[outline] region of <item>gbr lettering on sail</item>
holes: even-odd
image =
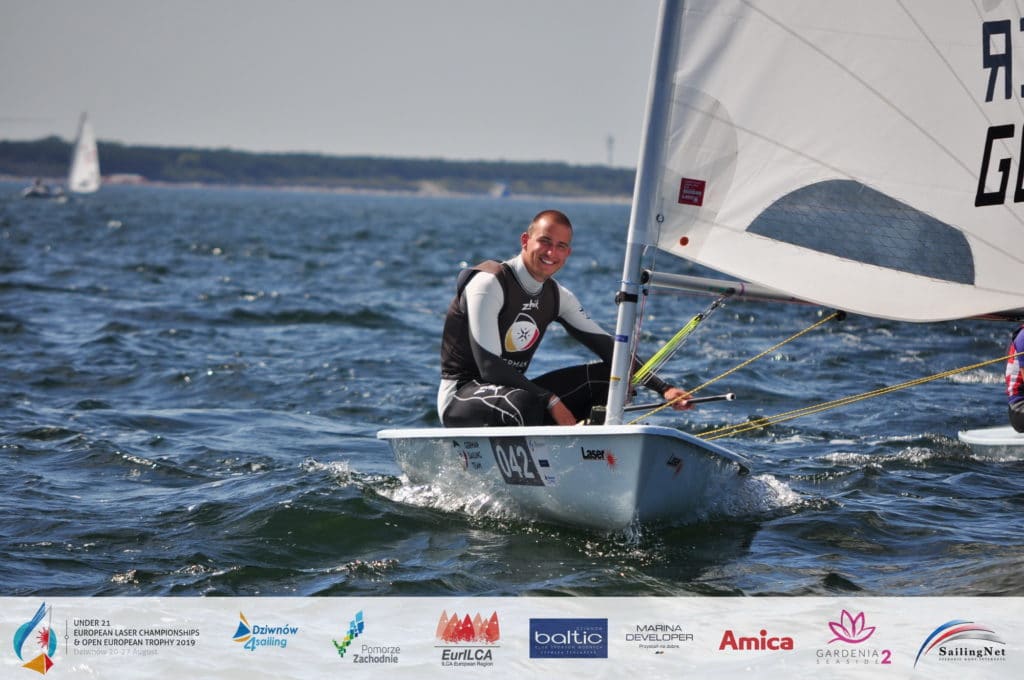
[[[1016,179],[1011,199],[1013,203],[1024,203],[1024,125],[1006,122],[989,126],[986,136],[975,201],[975,207],[1006,204],[1013,157],[1000,157],[999,149],[1013,144],[1019,136]],[[1009,19],[982,22],[982,65],[987,74],[985,102],[989,103],[1014,99],[1013,82],[1013,40],[1024,40],[1024,16],[1015,22]],[[1024,84],[1017,94],[1024,100]],[[988,190],[997,183],[999,190]],[[999,140],[1012,140],[1005,143]]]

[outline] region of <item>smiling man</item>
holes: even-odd
[[[591,407],[606,402],[614,339],[589,317],[573,293],[553,279],[572,253],[573,228],[566,214],[555,210],[541,211],[521,236],[521,253],[505,262],[488,261],[462,271],[445,321],[441,351],[442,378],[438,396],[438,413],[445,427],[537,425],[546,424],[572,425],[589,415]],[[531,379],[524,376],[550,322],[558,321],[571,336],[593,351],[602,362],[571,366]],[[652,375],[643,383],[669,400],[685,397],[686,393]],[[687,408],[686,400],[678,401],[675,408]]]

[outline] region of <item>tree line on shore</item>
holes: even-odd
[[[357,156],[332,156],[308,153],[257,153],[225,149],[206,149],[124,145],[113,142],[98,142],[103,175],[137,175],[154,182],[276,186],[306,186],[315,188],[420,192],[429,191],[474,194],[544,195],[597,198],[623,198],[632,194],[634,170],[598,165],[583,166],[551,162],[467,161]],[[60,177],[66,174],[72,144],[56,136],[32,141],[0,141],[0,174],[28,177]]]

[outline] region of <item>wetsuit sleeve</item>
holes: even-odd
[[[498,319],[504,300],[504,293],[496,276],[482,272],[474,276],[466,286],[462,298],[468,321],[471,350],[479,371],[481,382],[520,388],[532,393],[545,402],[551,397],[552,393],[530,381],[523,375],[504,362],[501,357],[501,340],[498,325]]]
[[[592,319],[572,292],[559,283],[559,321],[570,335],[590,349],[606,363],[611,364],[614,346],[614,339]],[[672,386],[652,373],[642,384],[660,395]],[[643,360],[637,357],[632,368],[634,372],[642,365]]]

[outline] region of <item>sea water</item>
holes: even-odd
[[[1000,364],[719,441],[751,460],[751,476],[719,490],[706,519],[696,524],[663,523],[606,535],[527,521],[488,498],[447,496],[404,482],[378,429],[434,426],[440,330],[457,271],[468,263],[516,254],[520,234],[538,209],[566,210],[576,225],[573,257],[559,276],[608,330],[613,327],[628,205],[559,200],[432,198],[204,188],[112,187],[62,203],[19,199],[20,183],[0,188],[0,595],[663,595],[718,594],[1023,595],[1024,591],[1024,461],[980,457],[956,439],[956,431],[1005,423]],[[857,394],[1003,355],[1011,325],[973,320],[919,326],[852,316],[810,333],[707,389],[736,392],[737,400],[655,415],[650,422],[699,432]],[[694,388],[814,322],[830,309],[731,302],[712,315],[661,373],[677,385]],[[643,306],[642,348],[649,354],[711,300],[679,294],[652,294]],[[586,359],[588,353],[555,327],[543,343],[534,373]],[[652,264],[671,271],[706,273],[659,253]]]

